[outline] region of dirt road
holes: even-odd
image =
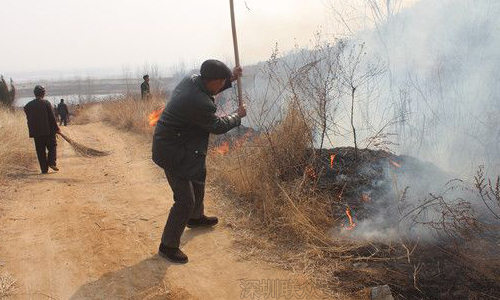
[[[78,157],[65,142],[59,141],[59,172],[41,176],[36,172],[20,172],[9,181],[8,185],[0,187],[0,261],[1,271],[8,272],[17,279],[15,293],[6,299],[240,299],[242,289],[239,279],[260,279],[281,280],[292,275],[269,267],[264,264],[239,260],[238,255],[231,246],[232,239],[231,230],[222,223],[212,230],[186,230],[182,239],[182,248],[189,255],[190,261],[187,265],[170,264],[156,254],[167,213],[172,203],[172,196],[162,172],[150,161],[150,146],[143,138],[114,129],[101,123],[62,128],[75,139],[95,148],[113,151],[109,156],[91,159]],[[206,199],[208,215],[213,197],[209,192]]]

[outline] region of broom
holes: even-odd
[[[109,153],[111,152],[98,150],[88,147],[76,142],[66,135],[60,132],[58,134],[69,144],[76,153],[84,157],[100,157],[105,156],[111,154]]]

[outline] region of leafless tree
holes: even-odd
[[[302,58],[304,62],[303,66],[299,68],[297,77],[298,87],[301,93],[309,104],[309,106],[312,110],[312,119],[317,125],[319,132],[319,149],[323,149],[326,138],[332,145],[332,141],[327,132],[335,131],[336,124],[334,116],[338,108],[341,95],[340,79],[341,63],[340,58],[345,48],[345,42],[341,40],[336,40],[332,43],[321,42],[318,34],[315,47],[312,51],[306,53]]]
[[[340,75],[339,79],[341,84],[344,88],[344,93],[350,96],[350,123],[352,130],[353,139],[356,156],[357,157],[358,144],[355,123],[355,110],[356,94],[359,87],[364,85],[375,77],[384,72],[384,65],[378,63],[368,62],[363,59],[366,57],[365,46],[362,42],[361,44],[352,44],[347,51],[342,52]]]

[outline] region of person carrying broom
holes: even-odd
[[[215,95],[230,87],[232,82],[241,76],[242,70],[238,67],[232,71],[223,63],[217,60],[207,60],[201,65],[200,74],[186,77],[177,85],[156,126],[153,138],[152,153],[152,160],[164,170],[168,182],[173,192],[174,202],[165,225],[159,248],[159,254],[173,262],[180,263],[187,263],[188,257],[179,249],[181,236],[185,228],[210,227],[218,223],[218,218],[205,216],[203,203],[205,189],[206,167],[205,162],[209,138],[209,134],[221,134],[225,133],[241,124],[241,119],[246,116],[246,110],[244,105],[240,104],[238,110],[232,114],[221,117],[215,116],[216,106],[213,101]]]
[[[34,93],[36,98],[25,105],[24,109],[27,119],[30,138],[34,138],[37,155],[42,174],[47,174],[49,167],[55,171],[60,171],[56,165],[57,151],[56,133],[60,133],[53,111],[51,103],[44,99],[45,94],[45,90],[42,86],[38,85],[34,89]]]

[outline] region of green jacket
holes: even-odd
[[[217,109],[213,97],[208,91],[199,75],[193,75],[183,79],[172,92],[170,100],[167,104],[156,126],[153,138],[152,159],[158,165],[174,175],[190,180],[204,181],[206,176],[206,167],[205,162],[208,146],[209,134],[221,134],[225,133],[241,124],[241,119],[236,113],[221,117],[215,115]],[[231,82],[228,81],[221,91],[231,87]]]
[[[144,99],[149,97],[150,95],[150,89],[149,82],[148,84],[145,80],[141,85],[141,98]]]

